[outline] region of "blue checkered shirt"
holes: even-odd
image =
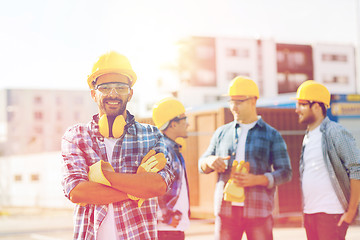
[[[133,116],[128,112],[126,121],[127,123],[124,130],[125,134],[115,144],[112,160],[107,158],[106,149],[104,142],[104,138],[100,135],[98,123],[99,116],[95,115],[92,121],[86,125],[79,124],[69,128],[62,138],[62,153],[63,159],[62,166],[63,176],[62,183],[65,195],[69,198],[69,194],[73,188],[83,181],[88,181],[88,176],[89,166],[100,160],[108,161],[113,167],[116,172],[134,174],[139,166],[142,159],[151,148],[158,152],[162,152],[167,156],[167,151],[165,147],[163,136],[158,129],[151,125],[137,123]],[[120,239],[157,239],[157,232],[156,228],[157,220],[156,216],[157,210],[157,198],[151,198],[144,201],[143,205],[138,209],[136,201],[129,200],[113,203],[116,226]],[[76,205],[74,213],[74,239],[83,239],[90,240],[94,239],[98,229],[107,212],[108,205],[97,205],[89,204],[84,207]],[[169,188],[174,178],[169,160],[164,169],[158,172],[162,177]]]
[[[346,210],[348,206],[350,198],[350,179],[360,179],[360,150],[356,145],[356,141],[350,132],[341,125],[332,121],[327,116],[322,122],[320,126],[320,130],[322,134],[322,150],[326,166],[329,173],[330,179],[335,192],[342,206]],[[306,145],[303,145],[300,161],[300,179],[302,180],[304,169],[303,151]],[[360,209],[359,211],[356,220],[360,221]],[[358,208],[360,208],[359,204]]]
[[[264,175],[269,179],[269,183],[268,187],[261,186],[245,187],[244,217],[249,218],[260,218],[270,216],[272,213],[274,205],[274,200],[275,186],[290,181],[292,176],[292,171],[286,145],[282,137],[278,131],[259,118],[254,127],[249,130],[246,140],[245,147],[245,161],[250,162],[250,173],[258,175]],[[201,165],[202,161],[207,157],[213,155],[222,157],[231,156],[228,166],[232,166],[232,163],[235,158],[240,126],[236,121],[232,122],[222,126],[216,130],[211,140],[209,147],[199,160],[199,170],[202,174]],[[228,167],[224,173],[220,173],[216,184],[214,205],[216,216],[220,215],[230,217],[232,213],[232,203],[223,200],[223,189],[230,176],[231,168]]]

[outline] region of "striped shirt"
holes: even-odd
[[[64,135],[62,141],[62,154],[63,158],[62,167],[63,174],[62,185],[64,190],[65,196],[69,198],[69,194],[73,188],[83,181],[88,181],[88,176],[89,166],[100,160],[108,161],[112,166],[116,172],[121,173],[135,174],[140,164],[142,159],[151,148],[158,152],[162,152],[167,156],[167,151],[165,147],[163,136],[158,129],[151,125],[137,123],[133,117],[128,111],[123,137],[119,138],[115,145],[112,159],[107,159],[106,148],[104,142],[104,138],[100,135],[98,122],[99,116],[95,115],[92,121],[86,125],[78,124],[68,129]],[[136,201],[129,200],[113,203],[116,226],[120,239],[157,239],[157,233],[156,228],[157,220],[156,216],[157,208],[157,202],[156,198],[151,198],[144,201],[143,205],[138,209]],[[107,205],[97,205],[89,204],[84,207],[76,205],[74,213],[74,239],[83,239],[90,240],[95,239],[96,233],[107,212]],[[169,188],[174,177],[169,160],[164,169],[158,172],[162,177]]]
[[[274,199],[275,187],[280,184],[290,181],[292,176],[291,166],[285,142],[278,131],[259,118],[254,127],[249,130],[245,144],[245,161],[250,162],[250,173],[258,175],[265,175],[269,181],[268,187],[261,186],[245,187],[244,217],[249,218],[258,218],[267,217],[272,214],[274,203]],[[207,157],[213,155],[223,157],[231,156],[228,166],[231,166],[235,158],[237,145],[239,138],[238,132],[240,127],[236,120],[217,129],[212,138],[209,147],[199,160],[199,171],[203,173],[201,166],[202,161]],[[230,176],[231,168],[228,167],[224,173],[220,173],[216,184],[214,205],[216,216],[220,215],[229,217],[232,213],[232,203],[223,200],[223,189]]]

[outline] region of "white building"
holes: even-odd
[[[92,115],[97,113],[97,106],[91,97],[89,91],[54,90],[24,89],[6,89],[0,91],[0,146],[1,148],[0,155],[9,155],[35,153],[53,151],[60,151],[61,138],[67,128],[77,123],[86,123],[90,121]]]
[[[314,67],[314,79],[326,85],[331,93],[342,94],[356,94],[356,80],[355,71],[356,67],[355,60],[355,50],[353,46],[349,45],[342,45],[320,44],[316,44],[313,46],[314,52],[313,51]]]
[[[73,205],[64,195],[61,185],[61,162],[62,158],[60,152],[52,152],[47,153],[24,155],[8,156],[0,157],[0,206],[34,207],[68,208],[74,207]]]
[[[303,81],[313,79],[326,85],[333,94],[354,94],[356,89],[355,62],[355,50],[353,45],[336,45],[315,43],[311,45],[305,44],[278,43],[271,39],[253,39],[231,38],[192,37],[187,40],[188,46],[180,60],[178,71],[179,87],[177,94],[178,98],[187,106],[198,106],[204,104],[216,102],[224,98],[229,82],[236,76],[241,75],[250,77],[258,84],[261,98],[272,98],[288,94],[294,94],[297,88]]]

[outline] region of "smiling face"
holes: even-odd
[[[128,102],[131,98],[133,94],[133,90],[129,87],[129,91],[127,93],[123,93],[119,94],[115,88],[111,89],[109,93],[104,93],[99,90],[95,90],[97,86],[108,83],[122,83],[129,84],[129,79],[125,76],[120,74],[114,73],[108,73],[98,77],[95,85],[95,89],[91,89],[91,95],[95,102],[97,103],[100,115],[106,114],[108,116],[114,116],[123,115],[126,119],[126,107]]]

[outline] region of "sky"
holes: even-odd
[[[134,91],[146,92],[152,89],[158,65],[174,56],[175,49],[173,44],[180,38],[190,36],[203,36],[271,39],[283,43],[337,43],[358,45],[358,33],[357,0],[183,0],[179,1],[167,0],[117,0],[63,0],[59,1],[49,0],[13,0],[3,2],[0,9],[0,68],[1,72],[0,89],[7,88],[83,89],[87,89],[86,80],[97,57],[109,50],[115,50],[127,56],[138,76],[138,80],[134,87]]]

